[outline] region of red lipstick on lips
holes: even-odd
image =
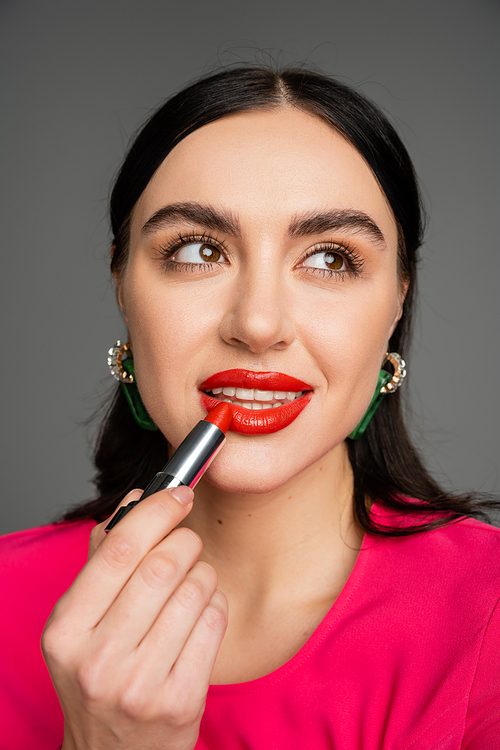
[[[233,369],[214,374],[200,384],[199,389],[203,391],[210,391],[215,388],[231,386],[248,389],[256,389],[266,391],[291,391],[295,392],[306,391],[301,397],[275,408],[258,410],[242,407],[235,404],[230,404],[233,414],[231,430],[238,433],[251,435],[272,433],[285,428],[295,420],[310,401],[312,394],[312,387],[308,384],[291,376],[276,372],[259,372],[237,369]],[[201,401],[204,408],[209,411],[222,401],[215,396],[202,392]]]

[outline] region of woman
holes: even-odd
[[[31,747],[104,750],[111,748],[413,748],[498,748],[500,740],[500,682],[497,671],[500,580],[500,531],[471,517],[489,506],[472,496],[449,496],[427,475],[404,429],[399,401],[414,298],[416,261],[422,233],[418,191],[411,162],[396,133],[374,105],[342,84],[305,71],[234,69],[197,82],[168,101],[144,127],[125,160],[111,197],[112,269],[134,361],[111,361],[120,378],[137,381],[120,387],[102,429],[96,454],[98,499],[67,514],[64,523],[18,535],[4,544],[16,609],[22,585],[24,611],[8,637],[24,645],[8,658],[5,701],[10,747]],[[197,421],[220,399],[232,403],[233,423],[225,446],[196,489],[164,490],[142,501],[106,535],[103,527],[117,506],[131,503]],[[41,642],[55,692],[33,646],[52,608]],[[83,563],[90,532],[90,560]]]

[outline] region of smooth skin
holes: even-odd
[[[90,561],[55,609],[44,634],[43,649],[67,721],[63,749],[194,748],[209,683],[232,683],[255,679],[280,667],[302,647],[334,602],[355,564],[363,536],[352,518],[352,474],[345,441],[369,404],[391,335],[400,316],[406,286],[397,274],[397,224],[372,172],[355,149],[321,120],[297,109],[286,108],[232,115],[195,131],[178,144],[156,172],[132,212],[129,262],[116,280],[119,302],[128,327],[139,387],[149,412],[174,448],[204,414],[198,386],[213,373],[236,368],[287,373],[312,385],[311,402],[291,425],[275,434],[250,436],[228,433],[227,443],[197,488],[195,504],[182,505],[166,490],[140,503],[106,536],[101,523],[92,533]],[[164,222],[152,221],[161,209],[180,203],[209,208],[232,222],[208,228],[198,219],[177,215]],[[304,219],[336,210],[364,216],[379,232],[367,231],[368,222],[304,228]],[[302,233],[290,231],[302,222]]]

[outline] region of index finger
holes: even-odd
[[[97,625],[113,603],[144,557],[182,521],[192,508],[193,491],[189,488],[182,486],[173,489],[163,490],[150,496],[136,505],[103,539],[68,591],[56,606],[58,615],[65,615],[67,626],[75,632],[86,632]]]

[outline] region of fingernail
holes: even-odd
[[[170,490],[171,495],[181,504],[184,506],[188,505],[193,501],[194,493],[192,489],[188,487],[183,485]]]
[[[123,504],[128,504],[128,502],[135,500],[133,499],[137,499],[142,495],[143,491],[143,490],[136,488],[132,490],[124,497]]]

